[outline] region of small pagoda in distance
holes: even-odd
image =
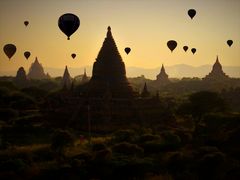
[[[222,69],[222,66],[219,61],[218,57],[217,55],[216,61],[213,66],[212,70],[209,74],[205,76],[206,77],[202,79],[204,80],[217,81],[225,80],[229,79],[229,76],[224,73]]]
[[[150,95],[149,91],[148,90],[146,82],[145,83],[143,89],[141,93],[141,97],[144,98],[151,96]]]
[[[65,69],[62,80],[62,85],[64,89],[70,89],[72,84],[72,79],[69,73],[67,66],[65,66]]]
[[[169,83],[170,83],[170,81],[166,72],[163,63],[161,69],[161,70],[159,74],[158,73],[156,81],[161,85],[165,85]]]
[[[48,77],[44,72],[43,66],[39,63],[37,56],[34,62],[35,63],[32,63],[31,67],[30,67],[28,75],[27,75],[29,79],[48,79]]]
[[[127,98],[133,96],[133,91],[127,79],[126,74],[125,65],[120,54],[119,53],[115,42],[112,35],[111,29],[110,25],[107,29],[107,35],[100,50],[95,62],[94,63],[93,67],[92,76],[88,84],[88,92],[89,96],[99,97],[100,96],[101,97],[105,92],[110,91],[112,95],[112,97],[121,98]]]
[[[84,73],[82,77],[81,82],[83,84],[87,83],[89,80],[86,73],[86,68],[84,68]]]
[[[15,79],[15,81],[22,82],[23,82],[27,81],[27,78],[25,70],[23,67],[20,67],[17,72]]]

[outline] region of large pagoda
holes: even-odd
[[[92,76],[90,80],[88,85],[89,89],[88,90],[89,96],[100,97],[107,92],[111,91],[112,97],[121,98],[125,98],[130,97],[133,95],[133,91],[127,80],[126,75],[125,65],[119,53],[111,32],[111,27],[108,27],[107,31],[107,35],[104,41],[99,53],[93,66]]]
[[[160,71],[160,72],[157,76],[157,77],[156,81],[161,85],[165,85],[169,83],[170,83],[168,76],[166,72],[163,63]]]
[[[46,79],[48,78],[46,74],[44,72],[43,66],[40,64],[37,58],[37,56],[34,62],[35,63],[32,63],[31,67],[30,67],[28,75],[27,75],[29,79]]]
[[[217,57],[215,64],[214,64],[211,72],[207,75],[206,76],[206,77],[202,79],[207,80],[215,80],[213,81],[225,80],[229,78],[229,76],[228,76],[223,72],[222,67],[222,66],[219,61],[218,56]]]

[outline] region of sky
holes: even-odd
[[[178,64],[185,64],[194,66],[198,66],[214,63],[218,54],[220,61],[223,66],[240,66],[240,0],[127,0],[43,0],[0,0],[0,45],[3,50],[5,44],[11,43],[16,45],[17,51],[10,61],[1,49],[0,52],[0,72],[15,71],[22,65],[27,71],[36,56],[44,67],[63,68],[67,66],[75,68],[87,66],[91,66],[94,62],[105,38],[108,26],[111,26],[113,36],[126,66],[132,66],[144,68],[153,68],[160,67],[162,63],[167,66]],[[72,35],[70,40],[61,32],[58,26],[58,20],[61,15],[67,13],[72,13],[78,16],[80,20],[80,28]],[[178,44],[177,48],[171,53],[166,44],[168,40],[176,40]],[[187,13],[188,9],[196,9],[197,13],[195,17],[191,20]],[[198,50],[193,56],[190,50],[184,52],[182,48],[185,45]],[[32,55],[27,61],[23,54],[26,51],[30,51]],[[226,42],[229,38],[234,41],[232,47],[228,47]],[[133,50],[127,55],[124,51],[124,47],[129,47]],[[30,22],[26,28],[23,23],[26,19]],[[73,60],[71,56],[72,53],[76,53],[77,57]]]

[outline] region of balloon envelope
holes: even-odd
[[[194,9],[189,9],[188,11],[188,15],[189,15],[192,20],[193,18],[196,14],[196,10]]]
[[[192,48],[191,50],[194,55],[196,51],[196,48]]]
[[[175,40],[171,40],[167,42],[167,45],[168,47],[171,51],[172,53],[173,51],[177,46],[177,42]]]
[[[27,26],[28,26],[29,22],[28,21],[24,21],[24,25]]]
[[[188,46],[183,46],[184,51],[186,52],[188,50]]]
[[[131,50],[131,48],[127,47],[125,49],[126,54],[129,54]]]
[[[9,59],[9,61],[14,54],[15,54],[17,49],[15,45],[13,44],[6,44],[3,49],[6,55],[7,55]]]
[[[69,13],[62,15],[59,19],[58,21],[58,25],[60,29],[68,38],[69,41],[71,35],[78,29],[80,25],[80,21],[78,17],[76,15]]]
[[[25,51],[27,52],[24,52],[24,55],[27,60],[30,56],[31,54],[29,51]]]
[[[74,53],[72,54],[71,55],[73,59],[76,57],[76,54]]]
[[[233,41],[232,40],[228,40],[227,43],[229,47],[231,47],[233,43]]]

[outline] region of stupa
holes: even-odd
[[[46,79],[47,77],[45,73],[44,72],[43,66],[40,64],[37,58],[37,56],[35,60],[32,64],[29,70],[28,77],[30,79]]]
[[[62,80],[62,84],[63,88],[68,89],[70,89],[72,84],[72,79],[69,73],[67,66],[65,66],[65,69]]]
[[[229,79],[229,76],[224,73],[222,69],[222,66],[219,61],[218,56],[217,57],[215,64],[214,64],[211,72],[202,79],[205,80],[212,80],[216,81]]]
[[[166,72],[163,63],[161,69],[161,70],[159,74],[157,76],[157,80],[156,81],[161,85],[165,85],[171,82],[169,81],[168,76]]]
[[[83,84],[89,81],[89,80],[86,73],[86,69],[84,69],[84,73],[82,77],[81,83]]]
[[[111,29],[110,25],[107,29],[107,35],[100,50],[95,62],[94,63],[93,67],[92,76],[89,82],[88,87],[88,92],[89,96],[101,97],[106,91],[110,91],[112,95],[112,97],[121,98],[125,98],[133,96],[133,91],[131,87],[128,82],[126,75],[125,65],[120,54],[119,53],[115,42],[112,35]]]
[[[23,67],[20,67],[17,72],[15,79],[15,81],[21,82],[25,82],[27,79],[26,73]]]
[[[149,91],[148,90],[146,82],[145,81],[144,87],[141,93],[141,97],[149,97],[150,95]]]

